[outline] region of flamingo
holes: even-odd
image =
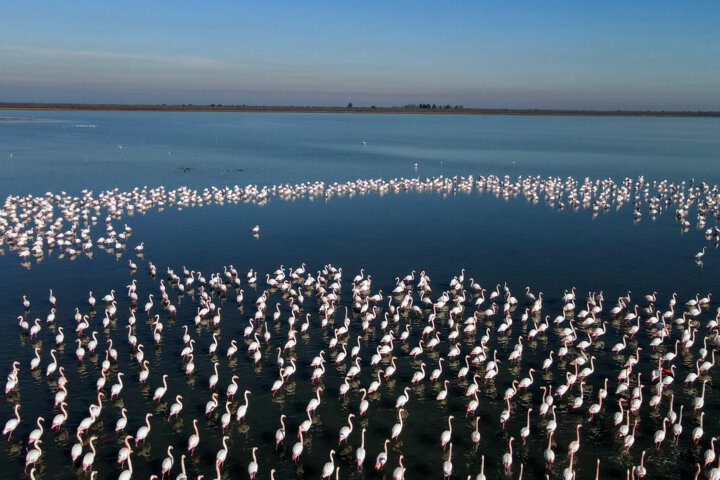
[[[44,430],[42,424],[45,420],[42,416],[37,418],[36,423],[38,428],[34,429],[29,435],[28,444],[30,444],[36,441],[36,440],[40,440]]]
[[[195,366],[194,361],[194,356],[193,354],[189,354],[189,358],[188,362],[185,367],[185,371],[186,375],[190,376],[193,374]]]
[[[161,478],[164,478],[165,475],[169,473],[173,466],[174,462],[174,457],[172,451],[174,447],[171,444],[167,449],[167,457],[163,460],[161,468],[162,468],[162,473]]]
[[[147,413],[145,417],[145,425],[141,426],[138,430],[135,436],[135,446],[137,446],[139,442],[145,442],[151,428],[149,419],[154,415],[151,413]]]
[[[359,389],[359,390],[363,395],[361,401],[359,405],[359,412],[360,416],[364,416],[366,413],[369,407],[369,403],[366,399],[367,390],[364,388]]]
[[[286,418],[286,414],[281,414],[280,419],[281,427],[276,430],[275,436],[276,444],[276,449],[279,445],[284,439],[286,435],[286,431],[284,422],[284,418]]]
[[[335,469],[334,461],[333,456],[335,454],[335,450],[331,450],[329,455],[330,457],[330,461],[328,462],[323,466],[322,473],[321,477],[324,479],[328,478],[331,476]]]
[[[133,471],[131,459],[130,454],[128,454],[127,461],[128,465],[127,469],[122,471],[119,477],[119,480],[130,480],[132,476]]]
[[[715,460],[716,456],[714,448],[714,445],[717,439],[716,437],[712,437],[710,441],[710,449],[706,450],[704,453],[704,466],[706,466],[710,464]]]
[[[481,439],[481,435],[479,429],[479,422],[480,418],[478,415],[475,420],[475,429],[471,434],[471,439],[473,443],[475,449],[477,449],[479,445],[479,443]]]
[[[683,411],[684,405],[681,405],[677,423],[673,424],[673,434],[675,438],[675,442],[677,445],[679,437],[681,434],[683,429],[682,424]]]
[[[111,399],[115,397],[120,396],[119,395],[123,388],[122,377],[125,374],[122,372],[118,372],[117,377],[118,383],[113,385],[111,388]]]
[[[216,465],[222,466],[226,459],[228,452],[227,443],[226,443],[229,438],[226,434],[222,439],[223,448],[218,451],[216,455]],[[253,458],[254,456],[254,452],[257,447],[254,447],[253,452]],[[255,473],[257,470],[257,464],[255,464]],[[251,478],[253,477],[254,473],[251,473]]]
[[[662,430],[659,430],[655,432],[654,438],[654,442],[656,445],[656,449],[658,449],[659,451],[660,446],[664,439],[666,434],[666,430],[667,422],[670,421],[667,417],[663,419],[662,426]]]
[[[209,381],[209,389],[214,390],[218,382],[219,378],[218,371],[217,372],[218,366],[218,362],[213,362],[214,374],[210,376]]]
[[[624,442],[624,446],[626,450],[626,454],[627,454],[634,443],[635,438],[634,436],[636,429],[638,421],[637,419],[636,419],[633,425],[633,429],[631,434],[625,436],[623,442]],[[628,419],[629,417],[629,412],[628,414]]]
[[[227,358],[231,358],[237,351],[238,350],[237,345],[237,341],[233,339],[230,346],[227,351],[226,356]]]
[[[570,455],[570,459],[569,466],[563,470],[563,480],[573,480],[575,477],[575,472],[573,469],[574,452],[573,451]]]
[[[83,449],[83,441],[79,430],[76,435],[78,442],[73,445],[71,449],[71,457],[74,464],[82,453]]]
[[[453,468],[452,461],[452,443],[449,444],[448,458],[443,464],[443,466],[444,478],[448,478],[451,477]]]
[[[58,351],[54,349],[51,349],[50,354],[53,360],[47,367],[46,370],[46,376],[49,376],[53,374],[56,370],[58,365],[57,362],[55,355],[54,354]]]
[[[248,473],[250,476],[250,480],[254,479],[258,469],[257,461],[257,457],[255,455],[256,450],[257,452],[258,447],[253,447],[252,453],[253,457],[253,461],[248,465]]]
[[[187,480],[186,470],[185,465],[185,461],[186,455],[182,453],[181,458],[181,474],[179,474],[176,478],[176,480]]]
[[[311,413],[315,412],[315,411],[320,404],[320,394],[324,389],[320,386],[316,391],[316,397],[312,398],[309,402],[306,408],[307,412]]]
[[[145,360],[142,364],[143,368],[140,372],[139,377],[139,382],[142,384],[146,383],[148,377],[150,372],[149,367],[149,361]]]
[[[162,378],[163,386],[156,388],[156,389],[153,396],[153,401],[157,401],[159,403],[162,398],[166,392],[167,390],[167,382],[168,374],[164,374]]]
[[[531,413],[533,409],[532,408],[528,408],[527,415],[527,421],[526,426],[521,429],[521,437],[524,444],[525,442],[527,437],[529,436],[530,432],[530,413]]]
[[[409,387],[405,387],[402,394],[397,398],[395,408],[398,409],[404,407],[404,406],[409,400]]]
[[[506,452],[502,457],[502,462],[504,466],[505,472],[507,474],[509,474],[513,460],[512,455],[512,443],[514,439],[514,437],[510,437],[509,442],[509,452]]]
[[[5,426],[3,430],[3,435],[8,434],[8,442],[12,436],[12,432],[16,429],[19,424],[21,419],[19,413],[20,405],[19,403],[15,405],[14,410],[15,418],[12,418],[6,422]]]
[[[19,361],[14,361],[12,366],[12,370],[10,374],[8,374],[6,383],[5,392],[7,394],[16,388],[18,382],[18,378],[17,374],[20,363]]]
[[[376,460],[375,467],[377,470],[381,470],[384,466],[387,461],[388,455],[387,445],[391,441],[387,438],[384,442],[384,451],[380,452],[377,457]]]
[[[25,464],[25,471],[27,474],[27,467],[31,465],[35,465],[40,458],[42,453],[42,451],[39,445],[43,442],[38,439],[33,440],[34,448],[29,450],[26,455]],[[92,449],[92,443],[91,446]]]
[[[244,394],[245,404],[239,406],[236,412],[236,419],[238,422],[240,421],[245,417],[249,403],[248,397],[251,393],[251,391],[249,390],[245,390]]]
[[[230,399],[232,399],[237,391],[238,387],[236,380],[239,379],[239,375],[234,375],[231,379],[231,383],[227,388],[226,396]]]
[[[646,476],[647,475],[647,471],[645,467],[644,466],[644,460],[646,452],[644,449],[641,455],[641,460],[640,465],[635,468],[635,472],[638,477],[638,478],[642,478]],[[598,460],[598,467],[599,465],[599,458]]]
[[[299,430],[298,434],[299,440],[293,445],[292,452],[292,459],[293,461],[297,461],[302,453],[303,449],[303,445],[302,430]]]
[[[366,456],[366,452],[364,446],[364,440],[366,428],[363,428],[361,432],[361,444],[356,451],[356,459],[358,471],[361,468]]]
[[[443,389],[438,393],[436,397],[436,401],[440,402],[444,401],[447,397],[448,393],[448,388],[449,380],[445,379],[443,383]]]
[[[211,400],[206,403],[205,413],[206,415],[210,415],[215,409],[218,405],[219,404],[218,399],[218,394],[217,392],[213,392],[211,396]]]
[[[404,457],[403,455],[400,455],[398,462],[398,465],[393,472],[393,480],[403,480],[406,469],[403,465],[403,461]]]
[[[351,412],[348,416],[348,425],[341,428],[339,434],[339,439],[338,444],[341,444],[342,442],[347,440],[353,429],[352,419],[355,415]]]
[[[191,456],[193,455],[195,449],[198,445],[200,440],[199,433],[197,425],[197,419],[193,419],[193,426],[195,433],[189,437],[188,444],[188,450]]]
[[[700,439],[704,434],[703,427],[703,420],[705,411],[700,413],[699,425],[693,429],[692,433],[692,437],[695,444],[697,444]]]
[[[580,440],[579,431],[582,426],[582,424],[578,424],[576,427],[576,440],[570,442],[568,449],[568,453],[571,454],[577,453],[580,447]]]
[[[51,428],[59,430],[62,425],[68,418],[68,414],[66,410],[65,411],[65,407],[68,404],[64,401],[60,403],[60,407],[61,413],[56,415],[53,420]]]
[[[402,431],[403,427],[403,421],[402,412],[405,410],[401,407],[398,411],[398,423],[395,424],[392,428],[392,439],[397,439]]]
[[[225,412],[221,417],[221,424],[223,432],[227,429],[230,423],[231,419],[231,415],[230,408],[231,402],[230,400],[226,400],[225,407]]]
[[[182,397],[183,399],[182,395],[176,395],[175,399],[176,401],[170,406],[168,420],[169,421],[171,420],[174,415],[177,419],[179,414],[183,408]]]
[[[475,480],[487,480],[487,479],[484,473],[484,455],[482,455],[481,458],[481,470],[479,474],[477,475]]]
[[[89,445],[91,452],[86,453],[83,458],[82,463],[83,471],[87,471],[88,468],[91,468],[94,461],[96,452],[95,448],[94,443],[97,438],[96,436],[92,436],[89,441]]]
[[[544,452],[544,457],[547,464],[548,464],[549,468],[551,468],[555,460],[555,453],[552,449],[552,432],[548,437],[548,444],[547,448]]]
[[[448,417],[448,430],[443,431],[441,435],[441,446],[445,449],[446,445],[450,442],[452,434],[452,421],[454,418],[453,414]]]

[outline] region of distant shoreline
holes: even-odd
[[[48,120],[32,118],[12,117],[0,117],[0,122],[43,122]]]
[[[0,102],[0,110],[52,110],[75,111],[147,111],[170,112],[250,112],[305,113],[365,113],[388,114],[425,114],[448,115],[522,115],[545,116],[607,116],[662,117],[720,117],[720,111],[641,111],[619,110],[583,110],[561,109],[507,109],[438,107],[433,109],[428,108],[388,107],[333,107],[311,106],[258,106],[236,105],[193,105],[103,104],[46,103]]]

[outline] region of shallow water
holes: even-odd
[[[214,455],[222,446],[219,414],[204,416],[213,361],[207,354],[214,330],[210,324],[189,328],[197,350],[194,376],[186,377],[180,357],[184,324],[193,324],[199,290],[178,297],[177,287],[168,287],[178,318],[155,306],[165,327],[160,346],[156,348],[142,308],[151,292],[157,298],[167,268],[199,270],[207,277],[233,263],[240,273],[246,298],[238,310],[233,289],[213,301],[223,309],[219,332],[220,407],[232,373],[241,377],[233,411],[245,389],[251,390],[247,420],[230,424],[229,459],[223,469],[223,478],[244,478],[253,446],[258,446],[259,478],[269,478],[270,467],[278,469],[278,478],[317,478],[334,447],[341,478],[389,478],[402,453],[408,478],[441,477],[444,458],[439,437],[452,413],[454,478],[478,474],[483,454],[487,478],[505,478],[500,460],[511,434],[518,438],[529,405],[537,412],[541,398],[540,385],[560,385],[570,364],[556,361],[550,373],[538,376],[529,391],[513,397],[511,418],[503,430],[499,422],[504,390],[561,345],[556,328],[525,346],[519,366],[505,362],[520,336],[533,327],[520,321],[523,305],[514,310],[511,334],[497,335],[500,318],[480,321],[479,331],[492,327],[488,346],[503,362],[493,383],[480,387],[480,447],[475,451],[469,438],[475,422],[464,418],[468,380],[455,379],[462,362],[448,362],[449,399],[439,405],[434,399],[441,386],[427,380],[411,390],[401,441],[390,443],[390,458],[382,474],[371,465],[397,419],[394,402],[423,360],[431,371],[450,346],[444,337],[436,352],[425,352],[415,361],[407,354],[418,342],[427,316],[404,315],[394,328],[398,336],[409,324],[412,332],[406,347],[396,343],[398,372],[371,401],[368,416],[355,422],[348,446],[337,447],[337,436],[349,413],[357,413],[361,388],[376,376],[368,363],[382,334],[379,325],[363,334],[358,320],[351,322],[348,349],[361,337],[362,370],[346,398],[338,400],[338,391],[351,361],[338,368],[331,360],[322,381],[325,390],[299,464],[291,462],[290,451],[306,405],[313,395],[310,361],[333,335],[320,327],[316,294],[306,291],[303,314],[310,313],[311,326],[286,359],[297,358],[295,380],[273,398],[269,388],[278,376],[275,347],[286,341],[289,306],[279,291],[271,292],[266,317],[272,337],[256,367],[243,344],[232,362],[223,356],[232,339],[241,340],[257,298],[265,288],[264,276],[281,266],[296,268],[304,261],[312,275],[329,263],[344,270],[342,291],[334,321],[338,328],[351,301],[351,280],[362,268],[373,277],[372,293],[392,291],[396,277],[423,270],[431,277],[434,301],[462,270],[490,291],[504,281],[522,303],[524,286],[546,293],[542,317],[559,315],[563,290],[576,286],[580,300],[590,291],[604,291],[607,334],[587,352],[596,356],[597,373],[588,378],[584,406],[573,411],[567,400],[579,394],[578,385],[558,403],[557,460],[550,478],[560,478],[569,461],[566,448],[580,422],[582,447],[573,462],[580,478],[593,478],[596,458],[602,458],[601,476],[620,479],[646,448],[645,464],[654,479],[690,476],[718,427],[711,414],[720,406],[708,383],[704,437],[696,447],[688,437],[698,418],[688,411],[701,385],[682,386],[708,330],[701,325],[693,349],[676,359],[675,405],[685,404],[684,429],[677,447],[667,440],[656,453],[651,440],[668,408],[667,394],[657,411],[643,404],[634,448],[625,456],[612,423],[617,372],[635,346],[642,346],[640,370],[645,384],[658,362],[646,326],[620,358],[608,351],[630,327],[608,315],[617,297],[632,289],[632,306],[656,289],[658,309],[665,311],[671,294],[677,291],[679,302],[717,290],[718,253],[694,225],[684,232],[671,211],[634,222],[631,204],[593,216],[591,210],[553,207],[518,196],[505,199],[487,191],[371,193],[329,198],[272,199],[264,205],[243,202],[199,207],[155,209],[113,222],[117,230],[126,222],[133,230],[125,251],[58,258],[58,249],[26,268],[7,245],[3,246],[0,308],[8,326],[0,354],[0,364],[8,373],[15,358],[21,362],[19,390],[8,395],[0,421],[11,417],[13,405],[20,400],[22,423],[0,450],[16,476],[21,475],[27,437],[40,414],[51,422],[56,380],[28,371],[34,347],[40,347],[44,372],[57,327],[45,327],[50,287],[58,300],[56,326],[65,326],[65,347],[57,354],[69,381],[69,421],[59,433],[45,431],[38,478],[82,478],[80,463],[68,470],[75,429],[93,401],[107,340],[112,338],[120,355],[108,373],[107,395],[118,371],[126,372],[122,400],[104,400],[95,466],[102,478],[120,475],[115,459],[122,440],[112,432],[122,406],[128,407],[128,432],[134,435],[146,412],[154,412],[149,440],[132,458],[137,477],[158,473],[168,445],[176,446],[176,474],[196,417],[199,421],[201,445],[187,465],[188,473],[214,476]],[[101,112],[17,112],[6,116],[47,118],[53,122],[1,122],[0,132],[0,193],[4,196],[118,188],[124,192],[143,185],[199,188],[232,185],[346,181],[361,178],[429,177],[463,175],[534,175],[600,179],[642,175],[653,180],[720,182],[720,124],[716,119],[407,116],[403,115],[193,114]],[[113,288],[118,296],[118,315],[107,330],[101,327],[104,307],[99,300],[86,334],[98,330],[98,356],[75,359],[74,307],[88,314],[88,290],[100,298]],[[528,443],[514,442],[513,477],[523,462],[527,479],[543,476],[546,420],[533,413]],[[133,278],[138,280],[137,336],[151,365],[148,385],[141,386],[126,331],[130,305],[125,287]],[[589,424],[587,410],[608,375],[610,391],[601,415]],[[44,319],[38,342],[23,335],[14,318]],[[366,427],[367,460],[360,471],[353,466],[361,425]],[[288,414],[285,447],[274,451],[274,435],[281,413]],[[177,394],[183,394],[185,407],[177,421],[166,422],[167,410]],[[168,391],[158,406],[151,396],[168,373]],[[251,267],[260,274],[257,288],[248,286],[244,275]],[[673,327],[662,351],[670,349],[683,330]],[[704,246],[711,247],[699,266],[692,256]],[[448,314],[439,313],[439,330],[448,333]],[[702,325],[714,316],[715,301],[700,317]],[[105,212],[94,227],[94,238],[103,233]],[[274,324],[271,313],[279,301],[282,321]],[[148,277],[147,261],[158,266],[157,278]],[[131,252],[142,241],[145,247],[143,260]],[[463,337],[465,354],[479,338]],[[31,298],[31,310],[23,312],[22,294]],[[248,232],[256,223],[262,228],[257,239]],[[138,263],[138,272],[128,271],[128,258]],[[465,318],[475,309],[469,296]]]
[[[174,187],[185,185],[195,188],[226,185],[267,184],[321,180],[328,182],[372,178],[447,176],[472,174],[565,176],[620,179],[642,175],[650,179],[688,180],[695,177],[710,183],[720,183],[720,173],[716,161],[720,146],[720,119],[643,118],[401,115],[127,112],[8,111],[3,116],[52,120],[41,122],[4,122],[0,125],[1,195],[67,191],[74,194],[85,188],[129,190],[141,185]],[[192,169],[185,174],[180,167]]]

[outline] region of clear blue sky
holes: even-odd
[[[272,1],[268,2],[222,1],[95,1],[0,0],[0,101],[31,101],[332,105],[402,105],[408,103],[460,104],[480,107],[720,110],[720,2],[716,1],[397,1]]]

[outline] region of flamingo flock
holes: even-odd
[[[278,269],[259,285],[252,270],[244,277],[256,298],[228,296],[228,289],[240,290],[240,273],[231,265],[205,279],[167,268],[167,277],[158,280],[154,266],[149,264],[148,288],[156,289],[160,304],[143,310],[146,322],[138,322],[138,295],[120,299],[112,292],[103,298],[104,312],[99,316],[89,300],[69,311],[88,310],[73,320],[91,325],[76,332],[75,351],[64,352],[71,339],[56,339],[60,319],[42,323],[35,333],[21,320],[17,335],[28,340],[33,356],[26,366],[16,360],[8,373],[5,392],[13,411],[3,430],[8,443],[19,442],[27,448],[25,471],[37,476],[43,473],[44,450],[66,450],[43,429],[44,418],[53,418],[51,431],[64,432],[78,440],[67,453],[68,463],[91,475],[100,445],[119,444],[115,471],[97,471],[102,478],[115,475],[127,479],[153,468],[134,453],[159,440],[168,454],[157,473],[162,479],[178,468],[172,449],[184,452],[179,477],[187,475],[184,460],[194,458],[207,441],[217,442],[215,472],[221,478],[243,429],[267,402],[283,405],[304,388],[314,392],[300,415],[289,408],[279,415],[273,442],[253,446],[245,467],[250,478],[269,476],[267,465],[313,463],[319,452],[307,453],[320,419],[334,411],[347,411],[319,477],[328,478],[341,470],[384,470],[394,456],[393,478],[404,478],[417,454],[402,447],[416,435],[437,435],[437,449],[438,466],[437,476],[457,476],[453,455],[472,455],[480,464],[480,471],[468,474],[481,479],[487,470],[537,472],[527,463],[539,458],[548,477],[575,478],[585,444],[603,436],[606,448],[637,464],[628,470],[634,479],[649,475],[658,460],[685,442],[708,478],[716,478],[715,431],[705,432],[703,421],[714,372],[720,314],[710,312],[711,294],[697,295],[681,305],[674,293],[663,305],[655,291],[633,304],[630,291],[609,308],[602,292],[590,292],[581,301],[573,287],[558,296],[560,307],[549,309],[542,291],[535,295],[528,286],[519,300],[504,283],[487,290],[461,272],[437,295],[426,272],[412,272],[396,279],[391,296],[374,293],[372,277],[361,272],[348,282],[340,269],[327,265],[313,275],[304,266]],[[23,412],[19,394],[28,383],[46,383],[54,391],[44,411]],[[239,362],[276,372],[277,380],[271,385],[235,373]],[[145,387],[145,412],[124,407],[128,381]],[[66,373],[72,368],[97,370],[98,380],[75,386]],[[207,400],[188,404],[188,392],[167,380],[185,377]],[[144,358],[143,345],[148,340],[159,352],[176,357],[161,362]],[[83,408],[76,392],[93,390],[93,402]],[[427,413],[428,407],[443,414],[444,431]],[[179,425],[172,435],[155,436],[155,429]],[[508,451],[494,458],[494,444],[505,442]],[[42,339],[50,339],[54,348],[43,355]],[[283,452],[294,436],[297,441],[284,461]],[[393,411],[395,424],[384,430],[385,419]],[[130,307],[121,319],[117,307],[118,301]],[[190,291],[196,304],[180,304]],[[158,372],[159,365],[174,365],[174,371]],[[112,434],[103,433],[102,423],[113,425]],[[51,294],[53,308],[64,303]],[[341,294],[346,288],[352,293],[344,303]],[[203,363],[202,375],[192,364]],[[189,417],[190,430],[180,426]],[[137,281],[128,290],[137,294]],[[202,461],[191,468],[203,471]]]
[[[311,269],[307,263],[263,273],[227,265],[212,273],[129,261],[130,284],[75,297],[56,287],[44,299],[25,294],[11,313],[5,346],[16,360],[7,365],[3,437],[10,465],[22,464],[28,478],[52,478],[57,466],[89,478],[236,478],[240,477],[351,478],[494,478],[502,475],[537,478],[640,478],[665,475],[669,456],[675,473],[720,480],[720,463],[714,449],[719,430],[713,419],[715,359],[720,343],[720,312],[708,291],[683,300],[674,292],[624,293],[615,300],[601,291],[534,293],[531,287],[484,281],[482,272],[469,279],[464,269],[449,279],[432,279],[426,271],[403,272],[393,280],[374,278],[363,270],[351,276],[330,264]],[[705,226],[709,218],[720,216],[718,188],[695,182],[601,181],[531,177],[471,177],[369,180],[327,185],[322,182],[264,187],[118,191],[34,197],[9,197],[0,213],[0,238],[26,261],[31,254],[39,259],[55,249],[70,256],[91,252],[95,244],[118,255],[127,248],[133,228],[116,226],[126,215],[158,208],[285,199],[409,191],[485,191],[501,197],[518,196],[556,208],[589,208],[595,215],[631,203],[635,220],[671,211],[686,230],[692,210],[708,241],[719,242],[720,228]],[[92,237],[92,228],[105,211],[105,237]],[[144,261],[144,242],[132,250]]]
[[[691,212],[695,212],[694,225],[716,249],[720,244],[720,226],[708,226],[708,222],[720,218],[720,192],[718,186],[692,180],[688,182],[650,181],[641,176],[636,179],[626,178],[618,182],[612,179],[598,180],[532,176],[521,177],[463,176],[425,178],[366,179],[328,184],[322,181],[264,186],[255,185],[224,187],[211,186],[200,191],[184,187],[168,190],[164,187],[151,188],[145,187],[122,193],[117,189],[102,192],[96,196],[91,190],[84,190],[77,196],[47,193],[43,196],[8,196],[0,212],[0,245],[5,242],[19,257],[28,268],[30,257],[39,260],[57,250],[59,257],[75,258],[83,253],[91,257],[95,246],[121,259],[132,233],[132,228],[125,223],[120,228],[112,222],[123,222],[125,217],[171,207],[180,209],[213,204],[220,205],[242,203],[265,204],[274,198],[290,201],[300,198],[330,198],[372,193],[435,192],[443,194],[479,191],[507,199],[521,196],[533,203],[543,202],[550,208],[560,209],[589,210],[593,216],[631,204],[633,221],[647,217],[654,219],[663,213],[672,212],[684,233],[693,226]],[[692,256],[698,265],[702,265],[707,245]],[[93,234],[102,213],[106,229],[99,235]],[[132,250],[142,258],[146,247],[142,242]],[[136,272],[138,265],[129,259],[129,269]],[[257,238],[261,228],[257,225],[250,230]],[[153,304],[150,298],[145,307],[147,311]]]

